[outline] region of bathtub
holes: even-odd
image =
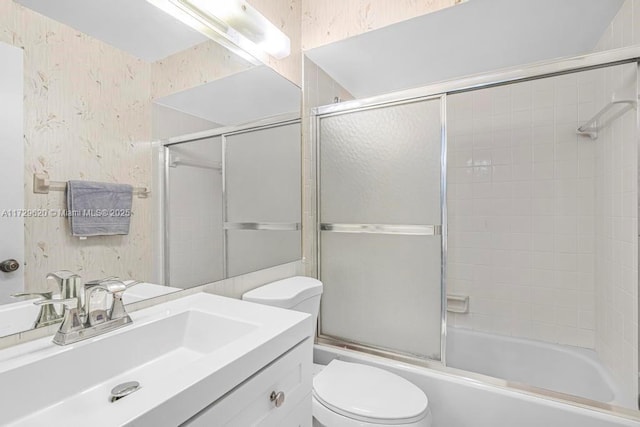
[[[325,365],[335,358],[346,361],[366,364],[388,370],[409,380],[423,390],[428,397],[433,419],[433,427],[623,427],[640,427],[640,417],[637,412],[624,409],[607,410],[588,407],[579,403],[569,403],[553,397],[545,397],[523,390],[519,390],[457,375],[454,369],[444,368],[432,369],[341,348],[316,343],[314,350],[314,363]]]
[[[552,344],[526,339],[516,338],[452,327],[447,328],[447,366],[453,367],[519,383],[625,407],[633,407],[633,401],[626,400],[610,374],[600,361],[595,351],[576,347]]]

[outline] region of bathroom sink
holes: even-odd
[[[31,329],[38,314],[40,308],[32,303],[39,299],[34,298],[0,306],[0,336],[5,336]],[[140,283],[127,291],[123,298],[124,304],[134,303],[146,299],[182,290],[177,288],[147,283]],[[110,304],[110,295],[109,298],[108,304]]]
[[[61,347],[52,343],[49,337],[0,351],[0,401],[9,402],[0,413],[0,424],[27,426],[45,425],[50,420],[65,420],[66,425],[83,424],[113,426],[131,423],[138,425],[153,425],[158,419],[167,425],[177,425],[202,409],[289,348],[305,339],[310,320],[307,315],[252,304],[208,294],[200,293],[132,313],[133,325],[72,345]],[[110,392],[116,385],[136,380],[141,386],[138,390],[116,402],[110,402]],[[172,400],[179,401],[183,415],[165,405]]]
[[[32,303],[37,299],[30,299],[0,306],[0,336],[4,336],[14,334],[23,331],[31,329],[40,309]]]
[[[174,287],[160,285],[148,283],[140,283],[126,290],[123,296],[123,301],[125,305],[167,294],[179,291],[183,290],[182,289]],[[111,306],[111,295],[107,295],[107,306]],[[133,281],[125,281],[127,284]]]

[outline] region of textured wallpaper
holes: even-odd
[[[27,9],[9,0],[0,0],[0,41],[23,48],[25,55],[24,101],[25,119],[24,127],[25,161],[25,209],[59,209],[64,207],[64,193],[34,194],[32,190],[33,172],[47,172],[52,180],[65,181],[71,179],[96,180],[150,186],[151,159],[150,154],[150,65],[125,53]],[[62,269],[76,271],[88,279],[114,275],[145,280],[149,278],[151,270],[150,259],[150,200],[134,198],[131,232],[128,236],[96,237],[81,241],[71,236],[65,218],[25,218],[25,287],[29,290],[42,289],[47,272]]]
[[[302,0],[246,0],[290,38],[291,46],[291,54],[287,57],[280,60],[272,58],[269,59],[268,65],[298,86],[302,87],[302,53],[301,46],[303,29],[301,25],[302,7]]]
[[[449,7],[462,2],[464,0],[327,0],[323,1],[311,0],[304,0],[302,7],[302,26],[303,30],[302,45],[302,51],[307,50],[373,30],[405,20]]]
[[[253,67],[250,63],[212,41],[205,42],[156,62],[152,66],[152,98],[158,98],[243,71]],[[300,27],[301,5],[300,0],[250,0],[249,3],[272,22],[291,39],[291,55],[281,60],[270,58],[268,65],[289,80],[298,86],[302,86],[301,26]]]
[[[212,41],[207,41],[151,64],[151,98],[156,99],[203,84],[252,68],[253,65]]]

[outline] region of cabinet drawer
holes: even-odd
[[[308,338],[277,359],[228,393],[224,397],[203,410],[184,424],[190,427],[218,426],[243,427],[255,426],[266,427],[298,427],[300,416],[288,417],[295,409],[299,412],[300,405],[310,408],[312,383],[312,340]],[[270,398],[272,392],[279,393],[284,393],[284,401],[278,408]],[[311,421],[311,410],[307,416]],[[304,404],[305,400],[309,400],[309,405]]]
[[[287,414],[286,418],[282,420],[280,425],[288,427],[312,427],[312,393],[308,394],[302,401],[298,403],[296,407],[290,410]]]

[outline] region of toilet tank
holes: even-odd
[[[318,314],[321,296],[323,288],[322,282],[313,278],[301,276],[296,276],[267,284],[243,294],[242,299],[246,301],[288,309],[308,313],[313,317],[314,330],[311,336],[315,337],[315,327]]]

